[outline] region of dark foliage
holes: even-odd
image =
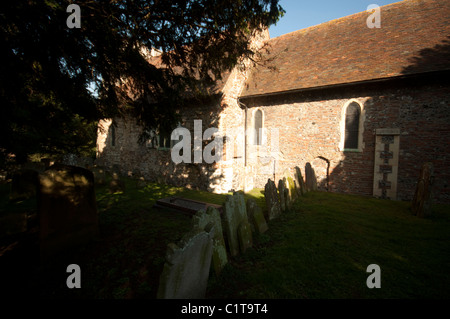
[[[80,147],[95,139],[95,121],[103,117],[119,116],[129,112],[133,113],[144,127],[153,127],[175,121],[174,107],[183,107],[184,97],[182,93],[188,92],[193,96],[210,94],[209,89],[224,71],[231,69],[239,57],[252,55],[249,43],[250,32],[272,24],[284,13],[277,0],[252,0],[230,1],[223,0],[123,1],[106,1],[84,0],[76,1],[81,13],[81,28],[69,28],[65,22],[73,12],[66,12],[70,2],[59,0],[21,0],[3,2],[0,11],[0,53],[3,62],[0,67],[0,102],[2,109],[0,128],[1,139],[0,148],[3,154],[13,153],[19,161],[34,152],[60,153],[68,151],[78,153]],[[163,53],[150,61],[142,53],[154,48]]]

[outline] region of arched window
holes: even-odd
[[[262,143],[262,137],[263,119],[263,115],[262,111],[258,109],[258,110],[255,111],[254,116],[254,133],[255,131],[254,138],[254,145],[261,145]]]
[[[361,113],[361,109],[358,103],[352,102],[347,106],[345,114],[345,132],[344,149],[358,149],[359,127]]]

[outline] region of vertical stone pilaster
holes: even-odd
[[[376,132],[374,168],[373,193],[374,196],[385,199],[397,199],[397,182],[398,170],[399,148],[400,129],[377,129]]]

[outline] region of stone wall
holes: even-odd
[[[296,165],[303,169],[309,161],[317,172],[319,184],[323,190],[327,185],[327,167],[330,191],[373,195],[374,172],[375,136],[377,129],[396,129],[400,130],[399,141],[397,192],[396,199],[411,200],[413,195],[421,165],[428,160],[436,166],[435,174],[434,197],[440,202],[450,202],[450,128],[450,95],[448,79],[421,79],[394,81],[390,82],[307,93],[289,94],[261,98],[243,99],[250,111],[257,108],[264,111],[264,126],[267,130],[279,128],[279,158],[276,164],[276,181],[286,169],[292,170]],[[350,100],[361,104],[363,125],[361,150],[356,151],[343,151],[341,141],[344,109]],[[263,187],[268,178],[273,178],[273,174],[265,174],[255,176],[254,187]],[[254,172],[261,172],[263,167],[257,162],[251,164]]]

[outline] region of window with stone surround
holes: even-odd
[[[347,106],[345,120],[345,134],[344,149],[358,149],[358,138],[360,115],[361,112],[359,104],[354,101]]]
[[[146,133],[147,139],[146,143],[145,143],[148,148],[160,150],[170,150],[174,144],[174,143],[171,139],[171,132],[167,132],[159,130],[153,129]]]
[[[263,123],[263,114],[262,110],[258,109],[254,112],[253,119],[253,123],[254,135],[253,144],[256,145],[262,145]]]
[[[340,147],[341,151],[360,152],[362,151],[363,145],[362,141],[363,137],[364,119],[364,110],[363,106],[359,101],[352,99],[345,104],[342,110],[341,125],[341,136]]]

